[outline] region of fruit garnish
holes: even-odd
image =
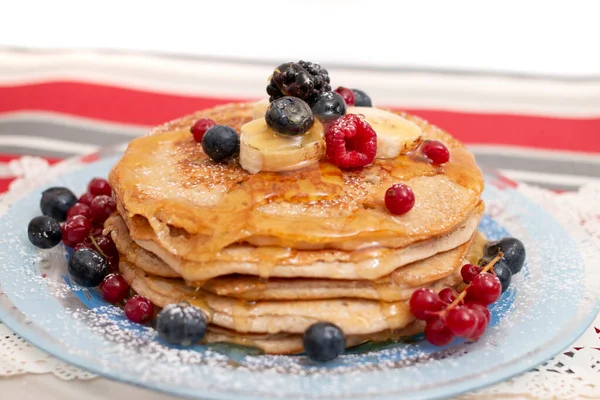
[[[314,119],[312,111],[309,105],[301,99],[289,96],[286,96],[275,100],[268,106],[265,115],[266,124],[275,131],[284,135],[295,136],[304,134],[314,125]]]
[[[269,103],[269,98],[265,98],[254,103],[253,107],[252,108],[252,120],[262,118],[264,117],[268,106],[269,106],[270,102]]]
[[[86,192],[80,197],[78,202],[86,205],[90,206],[91,203],[95,196],[88,192]]]
[[[372,107],[372,101],[370,97],[363,91],[358,89],[352,89],[353,94],[354,92],[355,98],[355,103],[354,105],[358,107]]]
[[[240,141],[240,153],[239,162],[243,169],[253,174],[260,171],[281,172],[292,171],[307,167],[318,162],[325,152],[325,143],[323,139],[323,126],[319,121],[315,121],[311,129],[303,135],[295,136],[285,136],[276,132],[266,124],[265,117],[245,123],[241,128]]]
[[[482,318],[477,311],[464,306],[456,306],[447,313],[446,319],[446,323],[449,329],[454,335],[462,337],[470,337],[474,332],[478,323],[477,319]]]
[[[502,291],[502,286],[500,280],[492,274],[488,272],[483,272],[474,277],[467,291],[467,295],[465,299],[466,302],[472,302],[487,305],[494,303],[500,296]]]
[[[92,221],[98,224],[102,224],[116,209],[116,205],[115,200],[111,197],[105,195],[101,195],[94,198],[91,203],[90,206]]]
[[[409,152],[416,148],[421,141],[422,136],[422,132],[421,128],[412,122],[398,115],[378,108],[368,107],[348,107],[347,113],[352,114],[359,114],[364,115],[365,119],[377,134],[377,151],[376,158],[392,159]]]
[[[207,118],[201,118],[194,123],[190,129],[194,139],[197,143],[201,143],[203,137],[207,130],[211,128],[217,124],[211,119]]]
[[[501,284],[502,292],[503,294],[507,290],[510,285],[512,278],[512,273],[510,269],[504,260],[505,259],[500,259],[494,266],[493,270],[496,276],[499,280]]]
[[[186,303],[170,304],[163,308],[157,317],[156,329],[160,337],[168,343],[183,346],[190,346],[201,341],[206,333],[207,325],[207,316],[198,308]]]
[[[320,362],[326,362],[335,359],[345,351],[346,341],[344,334],[340,328],[332,323],[322,322],[318,322],[306,329],[303,335],[303,342],[304,350],[308,357],[312,360]]]
[[[425,338],[432,344],[436,346],[444,346],[452,342],[455,336],[450,330],[444,320],[440,318],[433,318],[432,320],[428,321],[425,328],[424,333]]]
[[[71,278],[74,282],[83,287],[97,287],[104,279],[108,273],[108,266],[105,259],[97,252],[91,249],[85,248],[74,251],[69,259],[68,266],[68,271]]]
[[[495,257],[500,250],[503,254],[503,259],[513,275],[519,273],[523,267],[526,256],[525,248],[522,242],[516,238],[506,237],[498,241],[489,242],[485,252],[487,257]]]
[[[413,208],[415,201],[414,193],[410,187],[404,184],[395,184],[385,192],[385,205],[392,214],[397,215],[403,215]]]
[[[300,98],[312,105],[316,99],[320,94],[331,90],[330,81],[327,71],[318,64],[304,61],[300,61],[297,63],[290,62],[282,64],[276,68],[270,78],[267,88],[267,92],[270,96],[270,102],[284,96],[291,96]]]
[[[62,222],[66,220],[66,215],[68,211],[77,201],[77,199],[73,192],[64,187],[53,187],[44,191],[40,202],[40,207],[43,215],[51,217],[57,221]]]
[[[448,162],[450,157],[450,153],[446,146],[442,142],[435,140],[426,140],[422,145],[422,150],[424,155],[430,160],[432,164],[436,165],[440,165]]]
[[[202,139],[202,148],[206,155],[216,162],[220,162],[226,160],[239,154],[240,146],[239,136],[234,129],[228,126],[220,125],[216,125],[207,130]]]
[[[65,245],[69,247],[73,247],[78,244],[83,242],[88,236],[92,228],[91,222],[85,217],[81,215],[75,215],[67,220],[62,229],[62,240]]]
[[[99,286],[100,291],[104,299],[108,302],[114,304],[120,303],[128,297],[130,291],[130,287],[126,280],[119,274],[113,273],[106,276]]]
[[[106,179],[100,178],[93,178],[88,185],[88,193],[92,194],[94,197],[102,195],[111,196],[112,194],[112,189],[109,183]]]
[[[373,129],[362,116],[352,114],[348,114],[332,122],[325,132],[326,152],[328,159],[334,164],[344,169],[363,167],[373,162],[377,149],[377,135]]]
[[[60,243],[62,237],[62,233],[60,225],[56,220],[48,216],[39,216],[34,218],[29,222],[27,231],[30,242],[36,247],[44,249],[48,249],[53,247]]]
[[[126,317],[131,321],[137,323],[143,324],[147,322],[152,318],[154,311],[154,307],[151,301],[145,297],[139,295],[135,295],[128,300],[125,305],[124,309]]]
[[[440,298],[442,302],[449,304],[453,302],[456,298],[458,294],[453,288],[448,287],[443,289],[439,292],[439,298]]]
[[[477,265],[471,264],[465,264],[461,269],[461,276],[464,282],[466,283],[470,283],[474,278],[476,276],[480,273],[482,268]]]
[[[324,123],[329,123],[342,116],[346,115],[347,111],[346,104],[342,96],[334,92],[323,92],[314,102],[311,108],[315,117]]]
[[[81,215],[87,218],[87,219],[91,219],[91,210],[89,206],[89,205],[82,203],[79,202],[75,204],[68,210],[67,215],[67,219],[68,219],[76,215]]]
[[[409,304],[411,310],[417,319],[425,320],[434,313],[443,309],[446,305],[435,291],[429,288],[418,288],[412,295]]]
[[[355,104],[355,96],[354,92],[350,89],[343,87],[339,87],[335,89],[335,92],[339,94],[344,100],[347,106],[354,106]]]

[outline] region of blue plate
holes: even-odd
[[[529,255],[523,272],[514,278],[511,287],[492,308],[493,321],[482,339],[469,345],[458,340],[444,348],[434,347],[416,337],[411,342],[362,345],[331,363],[320,365],[312,363],[303,356],[265,356],[252,349],[228,345],[199,346],[189,349],[169,347],[160,342],[152,329],[128,322],[120,309],[104,302],[96,290],[83,289],[71,284],[66,273],[66,252],[62,245],[48,251],[39,251],[28,242],[26,230],[28,221],[39,213],[40,191],[49,186],[66,186],[81,194],[92,176],[106,176],[120,154],[111,152],[88,164],[75,159],[67,164],[70,170],[16,201],[0,219],[0,293],[0,320],[30,342],[58,358],[103,376],[173,394],[204,399],[361,399],[432,398],[455,395],[503,380],[532,368],[555,355],[575,340],[592,322],[599,309],[600,278],[590,265],[600,259],[600,254],[586,236],[568,232],[549,215],[492,172],[486,175],[486,189],[483,196],[488,210],[479,227],[491,240],[509,235],[523,239]]]

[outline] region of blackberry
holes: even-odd
[[[271,102],[279,98],[286,96],[290,96],[297,97],[311,104],[324,92],[331,90],[330,81],[327,71],[318,64],[302,61],[296,63],[290,62],[282,64],[275,69],[270,79],[267,89]]]

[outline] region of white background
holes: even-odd
[[[187,55],[264,60],[275,62],[299,58],[341,65],[476,70],[570,76],[600,76],[600,1],[423,1],[289,0],[271,1],[257,0],[239,1],[223,0],[201,1],[165,0],[159,1],[62,1],[0,0],[0,45],[42,48],[92,48],[147,51]]]

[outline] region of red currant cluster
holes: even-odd
[[[501,282],[494,274],[493,265],[504,256],[501,251],[499,254],[483,268],[475,265],[469,264],[464,265],[461,270],[461,275],[466,286],[459,294],[452,288],[443,289],[439,294],[429,288],[422,288],[415,291],[410,300],[410,309],[417,319],[426,321],[425,338],[431,343],[437,346],[443,346],[448,344],[457,336],[472,341],[478,340],[484,333],[490,321],[490,313],[487,307],[500,297],[502,290]]]

